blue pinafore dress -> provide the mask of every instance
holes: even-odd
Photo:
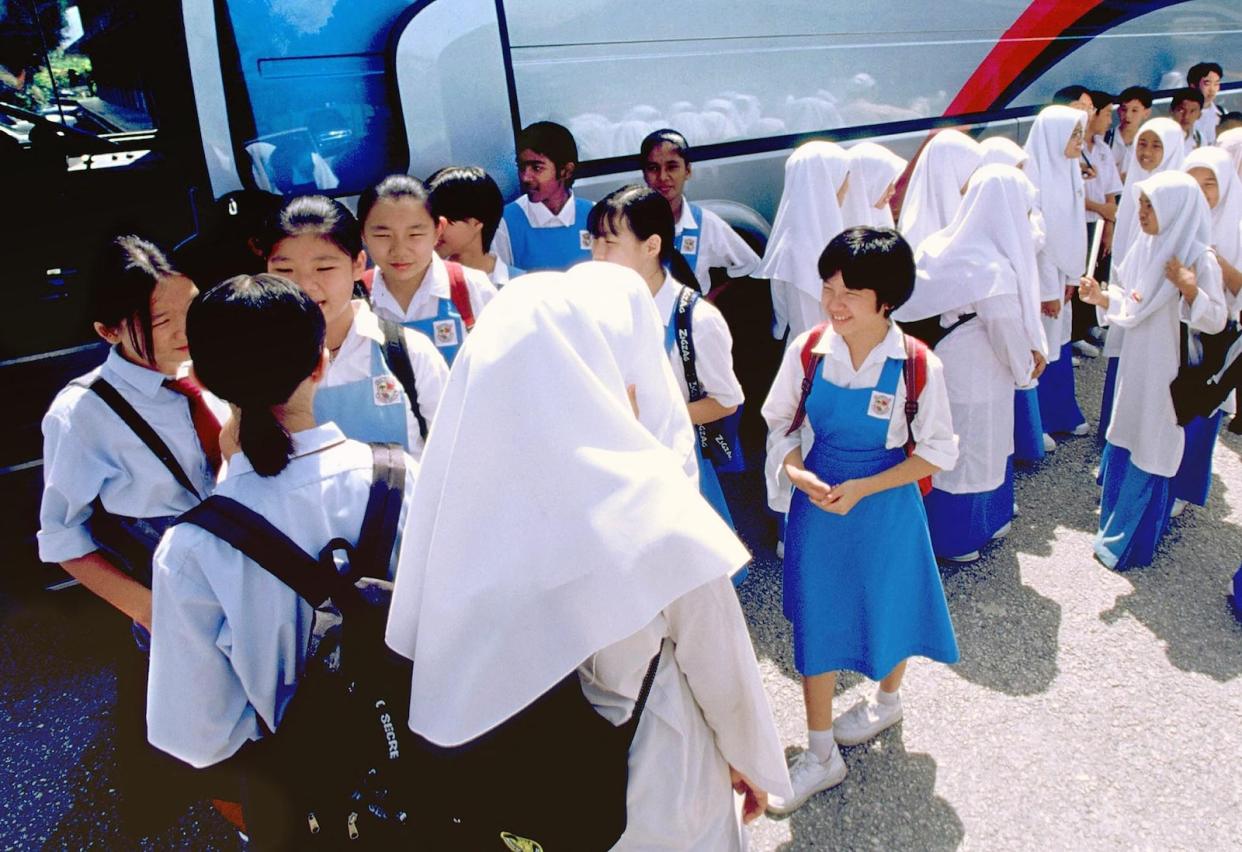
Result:
[[[437,315],[424,319],[402,321],[401,325],[419,332],[429,338],[450,367],[465,338],[467,332],[463,318],[451,298],[441,297],[438,301]],[[344,430],[348,437],[355,437]]]
[[[575,225],[540,228],[532,227],[526,214],[516,201],[506,205],[502,214],[510,240],[513,265],[529,272],[545,270],[564,270],[580,262],[591,260],[591,237],[587,227],[587,221],[592,205],[591,201],[574,196]]]
[[[697,205],[689,202],[685,202],[689,207],[692,216],[697,224],[696,228],[684,228],[676,235],[675,246],[687,262],[692,270],[695,270],[699,251],[702,224],[703,220],[701,208]]]
[[[372,341],[371,370],[368,378],[328,387],[318,387],[312,404],[317,423],[334,422],[347,437],[359,441],[373,443],[393,443],[403,446],[409,452],[407,423],[408,399],[396,377],[388,370],[378,343]]]
[[[879,680],[909,656],[923,656],[949,664],[958,661],[959,653],[929,535],[923,501],[916,483],[912,483],[863,498],[844,516],[828,513],[813,505],[801,490],[793,493],[785,540],[783,611],[793,628],[796,667],[806,677],[848,668]],[[830,485],[873,475],[900,463],[905,457],[904,447],[885,448],[890,416],[876,417],[868,414],[873,393],[894,395],[902,374],[902,360],[889,358],[875,388],[850,389],[832,384],[819,372],[806,401],[806,414],[815,436],[805,466]]]

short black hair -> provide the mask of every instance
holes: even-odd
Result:
[[[104,245],[95,263],[90,302],[90,318],[106,328],[115,329],[128,320],[128,333],[132,348],[154,367],[154,350],[152,326],[151,298],[157,284],[161,279],[181,274],[171,263],[166,253],[155,244],[137,235],[129,234],[116,237]]]
[[[830,241],[818,259],[818,269],[821,279],[826,281],[840,271],[845,287],[855,290],[871,289],[875,291],[878,305],[886,306],[886,316],[904,304],[912,296],[915,280],[915,263],[910,245],[896,229],[865,226],[855,226],[845,230]]]
[[[430,176],[427,182],[431,212],[434,218],[443,217],[452,221],[462,221],[469,218],[476,218],[482,225],[481,237],[483,251],[490,251],[493,238],[503,214],[504,201],[499,187],[486,171],[479,167],[448,166],[440,169]]]
[[[1084,85],[1074,84],[1060,89],[1055,92],[1050,103],[1058,105],[1070,105],[1077,101],[1085,94],[1090,94],[1090,91]]]
[[[373,187],[369,187],[361,193],[357,205],[357,222],[364,229],[368,215],[379,200],[387,200],[396,201],[403,198],[408,198],[423,205],[430,216],[435,217],[431,209],[428,190],[425,184],[417,178],[406,174],[393,174],[386,177]]]
[[[272,221],[262,242],[264,257],[269,259],[278,244],[287,238],[302,235],[316,236],[334,245],[352,260],[356,260],[363,249],[360,225],[354,215],[340,201],[321,195],[306,195],[292,198],[283,205]]]
[[[1112,105],[1116,99],[1112,94],[1098,90],[1091,90],[1089,93],[1095,109],[1102,110]]]
[[[516,151],[519,155],[524,150],[531,150],[551,160],[558,172],[570,163],[577,164],[579,155],[575,139],[570,131],[562,125],[549,121],[537,121],[522,129],[516,140]],[[572,174],[566,185],[572,184]]]
[[[690,147],[684,135],[678,131],[670,128],[663,128],[648,134],[641,142],[639,155],[641,163],[645,163],[650,152],[660,144],[669,144],[688,166],[692,162]]]
[[[1145,108],[1151,108],[1153,101],[1153,93],[1149,88],[1142,86],[1134,85],[1126,88],[1118,95],[1116,102],[1120,105],[1124,106],[1124,104],[1132,100],[1137,100]]]
[[[1221,117],[1217,127],[1218,134],[1238,127],[1242,127],[1242,112],[1236,111],[1232,111],[1226,113]]]
[[[1169,107],[1170,111],[1174,110],[1181,104],[1185,102],[1192,101],[1202,107],[1205,100],[1203,94],[1196,88],[1190,88],[1188,87],[1176,90],[1172,94]]]
[[[1187,81],[1190,87],[1197,87],[1202,80],[1210,73],[1216,73],[1219,78],[1223,78],[1223,70],[1220,64],[1213,62],[1201,62],[1194,65],[1188,70],[1187,77]]]

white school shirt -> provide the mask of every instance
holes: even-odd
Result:
[[[933,474],[933,485],[940,490],[955,494],[987,492],[999,487],[1005,478],[1008,458],[1014,450],[1014,389],[1032,386],[1031,374],[1034,364],[1022,321],[1021,307],[1015,294],[991,296],[941,316],[940,325],[947,328],[964,314],[975,313],[976,317],[955,329],[938,344],[935,351],[942,362],[950,405],[952,424],[958,436],[959,455],[953,469]]]
[[[697,250],[694,266],[694,273],[704,295],[710,292],[712,284],[709,272],[711,268],[724,268],[729,276],[734,278],[750,275],[758,266],[760,258],[741,237],[720,216],[705,208],[700,208],[703,220],[701,224],[696,222],[688,200],[683,199],[682,212],[676,224],[675,232],[678,237],[686,229],[700,228]]]
[[[1197,127],[1192,127],[1191,132],[1184,137],[1184,148],[1185,154],[1191,153],[1202,144],[1199,135]]]
[[[1128,172],[1133,150],[1133,140],[1130,144],[1125,142],[1120,129],[1116,129],[1111,145],[1111,149],[1115,163],[1118,169],[1121,174]]]
[[[790,341],[761,412],[769,428],[765,468],[769,507],[778,512],[788,512],[792,485],[784,469],[783,461],[790,451],[801,446],[805,458],[815,438],[809,418],[805,419],[798,433],[791,436],[785,435],[796,413],[804,376],[801,353],[807,337],[805,333]],[[935,353],[928,351],[926,383],[919,398],[919,409],[913,421],[915,454],[942,470],[953,469],[958,456],[958,437],[954,433],[943,365]],[[902,331],[891,321],[888,334],[866,357],[858,370],[854,370],[845,341],[829,326],[812,352],[822,354],[822,377],[830,383],[845,388],[872,388],[877,384],[888,358],[906,359]],[[885,444],[889,449],[904,446],[908,433],[904,409],[906,394],[904,379],[898,378]]]
[[[567,201],[558,214],[553,212],[542,202],[532,203],[525,194],[521,195],[514,202],[524,213],[531,227],[536,229],[564,227],[574,227],[576,223],[575,195],[570,191]],[[514,262],[510,237],[506,221],[502,218],[493,239],[492,250],[501,260],[510,265]]]
[[[663,647],[661,660],[631,747],[627,791],[628,824],[612,852],[664,849],[733,852],[747,846],[729,779],[730,764],[767,792],[788,796],[790,784],[784,758],[743,615],[730,582],[721,576],[675,599],[643,630],[594,654],[578,670],[584,694],[604,717],[617,726],[630,718],[651,658]]]
[[[724,407],[740,406],[744,400],[743,390],[733,371],[732,362],[732,339],[727,323],[718,309],[705,299],[699,299],[693,311],[691,330],[695,351],[695,366],[702,390]],[[670,324],[678,293],[682,285],[666,273],[664,283],[654,297],[657,310],[666,329]],[[689,392],[680,355],[675,347],[667,353],[683,399],[689,400]]]
[[[1198,332],[1217,333],[1224,327],[1226,313],[1220,268],[1213,252],[1208,251],[1194,265],[1199,292],[1191,306],[1180,295],[1149,314],[1139,324],[1126,327],[1121,341],[1113,412],[1106,438],[1109,443],[1131,451],[1131,462],[1142,471],[1162,477],[1172,477],[1180,466],[1184,448],[1184,429],[1177,425],[1169,387],[1179,370],[1181,322]],[[1113,284],[1107,289],[1110,301],[1107,311],[1096,310],[1104,324],[1109,325],[1133,311],[1134,303],[1120,286]]]
[[[156,747],[198,768],[213,765],[232,756],[248,741],[262,736],[260,722],[276,731],[302,671],[313,620],[313,609],[296,593],[230,545],[197,526],[175,525],[164,537],[154,557],[152,645],[146,711],[149,741]],[[356,543],[372,483],[372,452],[367,444],[348,440],[333,423],[292,434],[294,455],[286,469],[272,478],[259,476],[242,452],[234,456],[216,491],[257,512],[313,556],[335,537]],[[418,463],[407,456],[402,517],[411,498]]]
[[[1201,146],[1208,146],[1215,145],[1217,128],[1221,117],[1214,102],[1204,104],[1201,114],[1195,125],[1195,130],[1199,133]]]
[[[194,428],[187,397],[162,385],[168,377],[158,371],[128,362],[114,346],[101,366],[64,387],[57,395],[42,420],[44,489],[40,509],[40,527],[37,537],[40,560],[55,564],[86,555],[98,549],[89,531],[91,504],[98,496],[109,513],[140,518],[175,515],[190,509],[213,490],[215,479]],[[128,425],[95,393],[84,387],[98,376],[105,378],[162,438],[200,495],[190,494]],[[227,406],[205,393],[205,397],[222,423],[227,415]]]
[[[1110,146],[1104,143],[1102,136],[1095,136],[1093,146],[1089,150],[1085,145],[1082,151],[1097,173],[1095,177],[1084,181],[1085,196],[1088,201],[1103,203],[1107,201],[1109,196],[1121,194],[1123,185],[1117,163]],[[1088,224],[1101,220],[1099,213],[1089,210],[1085,213]]]
[[[376,267],[371,292],[371,306],[375,312],[396,322],[403,323],[432,318],[438,315],[439,299],[451,299],[451,285],[447,268],[444,261],[433,253],[430,264],[419,287],[404,311],[385,283],[381,268]],[[476,321],[489,301],[496,296],[497,290],[483,271],[462,266],[472,309]]]
[[[492,272],[488,274],[488,279],[498,290],[512,278],[523,273],[515,267],[512,267],[493,252],[492,255],[495,261]]]
[[[374,344],[384,347],[384,338],[379,323],[379,319],[363,300],[354,300],[355,316],[345,339],[331,363],[319,387],[324,389],[353,382],[368,380],[374,373],[372,358],[376,354]],[[448,364],[428,336],[411,329],[402,328],[418,395],[418,408],[430,429],[448,376]],[[420,459],[424,444],[417,420],[403,395],[401,403],[405,410],[407,434],[406,447],[414,459]]]

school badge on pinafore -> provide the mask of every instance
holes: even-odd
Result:
[[[383,406],[397,404],[402,401],[402,391],[398,381],[392,376],[385,375],[373,377],[373,393],[374,405]]]
[[[448,320],[441,320],[433,322],[434,343],[438,347],[456,346],[459,342],[456,323],[450,319]]]
[[[587,251],[591,250],[592,242],[592,236],[590,232],[586,230],[580,230],[579,234],[580,244],[580,249]]]
[[[895,399],[894,395],[883,393],[879,391],[873,391],[871,395],[870,401],[867,412],[868,416],[883,419],[889,419],[891,415]]]
[[[683,254],[697,254],[697,238],[692,235],[684,235],[682,242],[681,250]]]

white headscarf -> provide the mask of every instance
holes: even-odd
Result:
[[[817,269],[818,258],[829,241],[845,229],[836,193],[849,175],[851,162],[847,150],[829,141],[811,141],[797,148],[786,161],[783,192],[764,257],[755,273],[756,277],[783,280],[818,300],[822,291],[822,282]]]
[[[1215,208],[1211,208],[1212,228],[1212,243],[1218,255],[1236,267],[1242,264],[1242,183],[1234,169],[1232,160],[1228,152],[1219,147],[1206,146],[1189,153],[1183,162],[1182,169],[1188,172],[1193,167],[1209,168],[1217,178],[1220,200]]]
[[[1242,128],[1235,128],[1218,135],[1216,145],[1227,151],[1230,155],[1236,172],[1242,179]]]
[[[1141,232],[1137,216],[1138,183],[1162,172],[1180,169],[1185,158],[1184,133],[1179,125],[1170,118],[1162,117],[1147,120],[1139,129],[1129,156],[1129,164],[1119,206],[1112,247],[1113,258],[1124,258],[1131,244]],[[1163,146],[1163,159],[1153,170],[1148,171],[1139,164],[1136,155],[1138,139],[1144,132],[1151,132],[1159,138]]]
[[[1024,170],[1038,191],[1037,206],[1041,211],[1047,235],[1044,252],[1063,278],[1077,281],[1084,271],[1087,258],[1085,192],[1078,160],[1065,157],[1065,149],[1076,127],[1085,130],[1087,115],[1084,111],[1061,105],[1045,107],[1036,118],[1024,147],[1029,158]]]
[[[842,207],[843,224],[845,228],[861,225],[877,227],[892,227],[894,223],[890,206],[886,203],[878,210],[875,205],[906,168],[908,161],[881,145],[870,142],[862,142],[848,149],[850,163],[848,187]]]
[[[972,177],[964,200],[949,226],[925,239],[915,254],[917,274],[913,297],[893,314],[898,321],[919,320],[969,306],[992,296],[1011,294],[1019,298],[1024,329],[1033,349],[1045,348],[1039,301],[1035,252],[1029,218],[1037,190],[1022,172],[1011,166],[993,164],[981,168]]]
[[[962,200],[962,189],[981,162],[982,150],[978,143],[959,131],[949,129],[938,132],[925,147],[917,160],[909,181],[899,216],[899,229],[910,245],[916,249],[923,239],[948,225]]]
[[[1022,168],[1028,158],[1027,152],[1015,142],[1007,137],[1001,136],[993,136],[979,142],[983,152],[981,165],[996,163]]]
[[[489,306],[458,355],[436,415],[407,518],[386,639],[390,647],[413,661],[410,728],[436,744],[454,745],[469,741],[508,719],[601,649],[638,632],[674,599],[745,564],[747,552],[681,469],[682,458],[661,442],[691,435],[689,419],[663,347],[664,330],[648,291],[638,274],[611,263],[586,263],[566,273],[540,273],[513,280]],[[634,417],[626,386],[636,385],[641,419]]]
[[[1194,266],[1210,248],[1211,234],[1211,216],[1205,199],[1196,181],[1183,171],[1172,170],[1155,175],[1135,185],[1135,194],[1145,194],[1150,200],[1156,215],[1159,231],[1155,236],[1140,232],[1116,270],[1116,281],[1126,292],[1125,298],[1134,300],[1136,305],[1126,325],[1135,325],[1145,316],[1178,296],[1179,290],[1166,278],[1165,263],[1174,256],[1187,266]]]

